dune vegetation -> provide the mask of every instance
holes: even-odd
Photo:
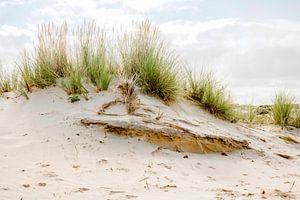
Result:
[[[187,96],[194,101],[198,103],[202,107],[206,110],[215,115],[224,119],[232,120],[234,112],[233,111],[233,104],[230,98],[229,94],[227,94],[224,87],[213,77],[212,73],[206,73],[202,71],[198,77],[194,77],[196,76],[190,70],[188,73],[188,79],[186,91]]]
[[[178,73],[178,61],[176,56],[172,51],[168,50],[164,42],[160,39],[158,29],[149,22],[145,21],[136,25],[136,30],[130,34],[125,34],[120,44],[121,50],[122,65],[124,70],[125,75],[129,78],[133,76],[137,76],[137,83],[145,93],[157,96],[165,101],[174,101],[179,94],[180,89]]]
[[[282,91],[278,93],[277,93],[274,100],[272,110],[273,116],[275,123],[281,126],[282,128],[289,124],[293,110],[294,110],[295,102],[295,98],[286,93]]]
[[[278,93],[275,98],[274,103],[266,113],[261,114],[260,109],[250,105],[244,115],[237,111],[237,106],[233,103],[227,90],[220,82],[216,80],[212,73],[205,72],[197,73],[189,71],[185,74],[183,68],[187,68],[172,49],[161,39],[158,27],[148,21],[135,23],[131,32],[121,32],[113,39],[107,36],[106,32],[98,27],[94,21],[86,21],[69,31],[67,23],[58,24],[52,23],[39,26],[33,51],[24,50],[24,52],[16,64],[17,71],[11,74],[0,69],[0,94],[7,92],[15,91],[29,99],[28,93],[32,92],[34,88],[45,88],[53,86],[59,86],[72,98],[82,96],[88,100],[88,85],[93,87],[96,92],[107,90],[112,80],[119,77],[129,80],[134,80],[134,84],[146,94],[155,96],[165,102],[169,103],[183,97],[195,102],[204,109],[217,117],[232,121],[243,121],[249,123],[263,123],[267,121],[265,116],[270,115],[273,121],[282,127],[289,125],[300,127],[300,111],[296,108],[294,98],[284,93]],[[181,79],[185,75],[186,79]]]
[[[11,77],[8,73],[1,69],[1,66],[0,69],[0,96],[3,93],[12,91],[13,89],[13,84],[12,75]]]

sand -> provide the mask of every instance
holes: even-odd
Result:
[[[114,100],[116,96],[115,92],[109,91],[98,93],[90,93],[88,101],[82,100],[73,104],[68,102],[68,97],[61,88],[50,88],[43,90],[36,90],[30,94],[30,100],[20,97],[16,97],[11,93],[3,95],[9,98],[0,98],[0,199],[16,199],[20,200],[49,199],[196,199],[300,199],[300,145],[280,139],[277,135],[288,134],[300,142],[300,130],[286,131],[274,126],[258,126],[254,127],[244,124],[233,124],[217,119],[194,105],[186,101],[181,101],[168,106],[151,97],[139,96],[143,104],[163,112],[164,116],[183,119],[190,122],[198,124],[200,129],[208,133],[234,135],[249,142],[251,149],[246,149],[223,153],[200,153],[178,152],[163,148],[137,138],[121,137],[108,133],[98,126],[83,126],[79,121],[85,117],[96,116],[100,106],[104,103]],[[109,112],[127,115],[121,104],[109,109]]]

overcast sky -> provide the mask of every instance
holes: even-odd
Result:
[[[161,32],[171,45],[191,67],[199,69],[203,66],[214,71],[217,75],[228,87],[234,100],[239,103],[267,103],[271,102],[275,92],[281,89],[286,89],[300,100],[300,1],[295,0],[156,0],[43,0],[0,0],[0,59],[6,67],[12,66],[14,61],[24,48],[30,48],[35,37],[36,25],[50,21],[59,22],[66,20],[71,25],[81,23],[84,18],[95,19],[97,24],[107,29],[120,25],[129,26],[136,20],[148,19],[160,26]]]

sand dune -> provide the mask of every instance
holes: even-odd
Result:
[[[68,97],[61,88],[51,88],[43,90],[36,90],[29,94],[31,100],[26,100],[22,97],[14,97],[14,94],[5,94],[6,98],[0,98],[0,199],[149,199],[300,199],[300,145],[281,139],[277,135],[288,134],[296,140],[300,142],[300,130],[287,131],[271,126],[250,127],[245,124],[233,124],[217,119],[191,103],[183,100],[168,106],[154,98],[139,94],[138,98],[142,108],[148,108],[154,112],[144,109],[140,109],[142,114],[147,114],[151,117],[160,116],[162,121],[172,120],[173,122],[207,135],[221,136],[245,141],[249,144],[249,148],[227,152],[203,153],[179,152],[164,147],[158,143],[149,143],[142,137],[121,137],[115,134],[111,134],[100,125],[84,126],[80,121],[87,118],[95,119],[101,117],[97,113],[102,104],[118,99],[118,93],[113,88],[108,91],[99,93],[89,93],[89,101],[82,100],[73,104],[67,101]],[[129,118],[124,105],[118,104],[107,109],[105,117],[110,120],[116,119],[116,115],[121,115],[120,119]]]

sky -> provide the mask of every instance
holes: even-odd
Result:
[[[231,93],[234,102],[243,104],[247,103],[260,104],[272,102],[277,91],[284,90],[295,96],[300,104],[300,1],[296,0],[122,0],[12,0],[0,0],[0,58],[2,65],[6,68],[12,68],[16,60],[20,55],[24,48],[31,48],[36,34],[38,24],[47,23],[51,21],[59,23],[66,20],[70,26],[82,23],[83,19],[95,20],[98,25],[104,29],[110,29],[121,26],[130,27],[132,22],[147,19],[159,26],[162,36],[188,66],[196,71],[202,68],[214,72]]]

